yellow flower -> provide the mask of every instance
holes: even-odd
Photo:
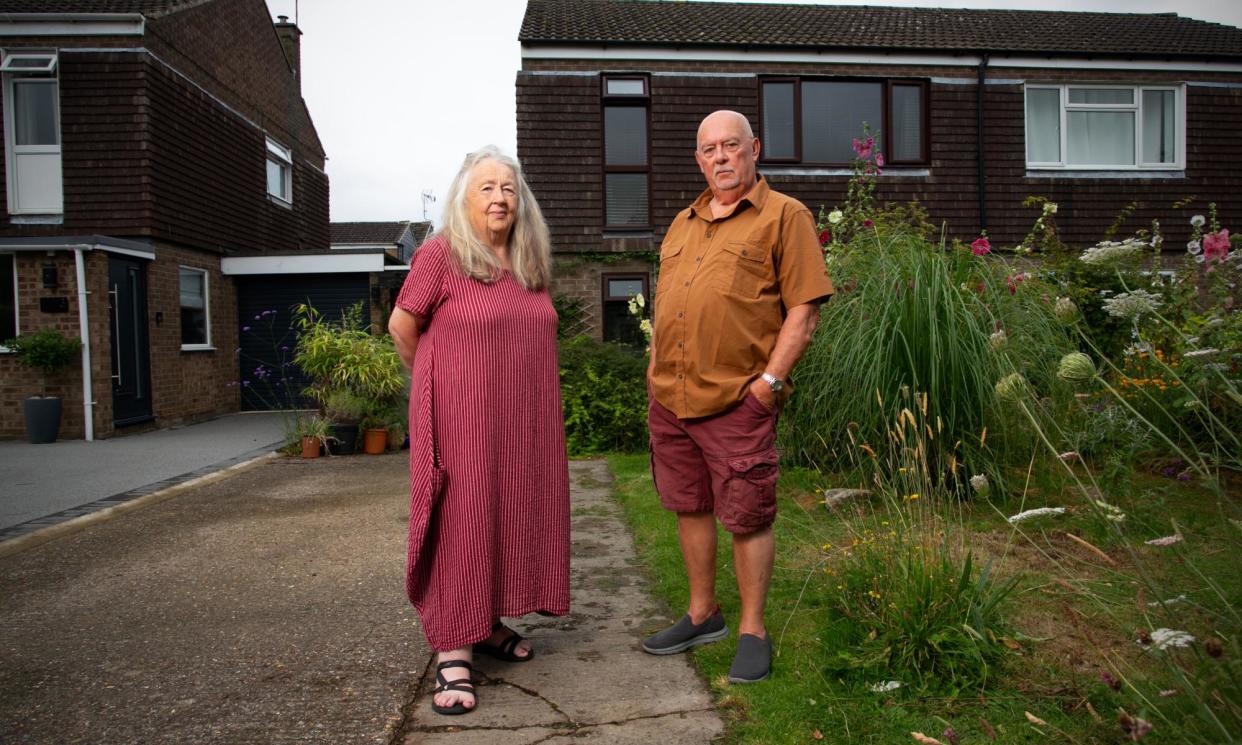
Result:
[[[909,501],[913,501],[919,499],[919,493],[913,493],[906,496],[905,500]]]

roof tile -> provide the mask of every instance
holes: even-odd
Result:
[[[832,49],[871,49],[925,51],[1016,52],[1106,56],[1156,56],[1172,58],[1242,58],[1242,29],[1178,16],[1172,13],[1151,14],[851,6],[697,2],[670,2],[658,0],[529,0],[518,39],[524,44],[698,45]]]

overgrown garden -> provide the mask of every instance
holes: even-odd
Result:
[[[917,205],[877,206],[872,195],[884,159],[864,135],[846,203],[821,212],[821,242],[838,294],[823,308],[819,334],[794,377],[797,394],[782,418],[781,442],[786,465],[777,530],[779,553],[767,620],[778,652],[773,680],[749,688],[727,685],[730,645],[711,645],[695,653],[738,742],[929,742],[1224,743],[1242,739],[1242,572],[1241,434],[1242,319],[1237,312],[1241,253],[1212,206],[1186,200],[1170,207],[1174,216],[1190,212],[1191,242],[1173,250],[1157,222],[1124,236],[1128,207],[1100,243],[1082,250],[1058,240],[1056,203],[1032,197],[1032,230],[1017,247],[994,247],[985,235],[952,240],[928,221]],[[619,490],[657,589],[676,611],[684,606],[685,591],[673,520],[658,508],[644,456],[614,455]],[[618,410],[641,393],[642,364],[601,366],[619,377],[598,382]],[[728,556],[721,556],[722,591],[731,592]],[[623,448],[600,441],[582,452]],[[609,407],[600,415],[626,421]]]

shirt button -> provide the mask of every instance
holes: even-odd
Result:
[[[684,375],[679,373],[677,377],[679,378],[677,379],[682,379]]]
[[[682,318],[684,314],[682,312],[678,312],[677,316],[678,318]]]
[[[682,342],[678,342],[677,345],[678,348],[682,348],[683,347],[683,343]]]
[[[696,262],[701,262],[702,257],[700,256],[695,258]]]
[[[711,238],[713,234],[712,230],[708,230],[705,234],[706,239],[707,238]]]
[[[744,248],[741,252],[741,255],[745,256],[748,255],[747,249],[746,251]]]
[[[686,281],[684,284],[685,287],[689,287],[691,283],[689,282],[691,281]]]

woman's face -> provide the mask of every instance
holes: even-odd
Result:
[[[496,238],[507,239],[515,219],[517,204],[517,184],[515,175],[509,167],[494,160],[485,160],[475,166],[470,175],[467,190],[467,205],[472,226],[479,237],[485,241]]]

